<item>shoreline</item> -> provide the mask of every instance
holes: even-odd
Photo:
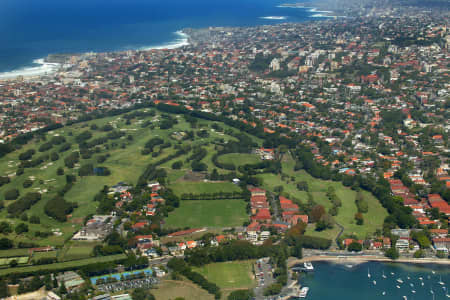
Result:
[[[450,265],[450,259],[440,259],[436,258],[428,259],[427,258],[421,259],[405,258],[401,258],[394,260],[385,257],[373,256],[323,256],[319,255],[315,256],[305,257],[301,259],[297,259],[288,263],[288,266],[291,267],[296,264],[306,262],[324,261],[328,262],[332,262],[340,264],[352,263],[357,264],[361,264],[367,262],[376,262],[414,264],[431,264]]]
[[[49,54],[44,58],[34,59],[30,66],[26,66],[6,72],[0,72],[0,82],[5,81],[12,81],[16,80],[20,77],[24,79],[29,79],[38,78],[41,76],[48,76],[57,73],[61,68],[63,64],[62,63],[50,62],[47,61],[48,57],[52,55],[60,55],[64,56],[64,54]],[[147,46],[131,49],[121,50],[105,51],[105,53],[118,53],[128,51],[140,51],[163,50],[171,50],[183,47],[189,45],[190,36],[182,31],[184,30],[179,30],[173,33],[179,38],[162,45]],[[77,55],[82,55],[90,52],[85,52],[84,53],[80,53]],[[94,52],[98,54],[103,52]]]

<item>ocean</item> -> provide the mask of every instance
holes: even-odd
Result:
[[[1,0],[0,5],[0,74],[0,79],[9,76],[23,74],[30,75],[37,74],[46,69],[50,70],[56,66],[43,63],[42,58],[54,53],[73,53],[119,51],[123,50],[171,47],[183,45],[187,38],[178,32],[184,28],[199,28],[211,26],[250,26],[288,22],[302,22],[307,20],[324,19],[325,15],[313,8],[313,1],[310,7],[299,8],[278,6],[290,1],[273,0],[156,0]]]
[[[450,285],[450,268],[446,265],[429,265],[371,262],[365,263],[351,267],[324,262],[313,263],[315,269],[314,273],[300,275],[300,282],[302,286],[307,286],[310,288],[307,299],[312,300],[373,300],[377,299],[393,300],[397,299],[420,300],[441,300],[450,298],[449,291],[446,290]],[[397,279],[401,279],[402,283],[398,282]],[[439,283],[441,280],[444,284]]]

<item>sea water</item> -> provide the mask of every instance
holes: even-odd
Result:
[[[280,7],[280,5],[291,1],[274,0],[144,0],[1,0],[0,5],[0,73],[20,70],[13,75],[28,73],[33,75],[43,68],[50,71],[54,66],[42,63],[41,59],[52,53],[73,53],[115,51],[137,49],[176,47],[186,43],[186,37],[181,35],[179,31],[184,28],[199,28],[211,26],[252,26],[285,22],[298,22],[319,19],[323,16],[311,7],[299,8]]]
[[[450,299],[447,289],[450,285],[450,268],[446,265],[433,265],[386,263],[370,262],[352,266],[323,262],[313,263],[315,269],[314,273],[302,274],[299,280],[302,286],[307,286],[310,288],[307,299],[314,300],[367,300],[384,299],[388,300],[401,299],[407,299],[424,300],[433,299],[433,293],[436,300]],[[403,283],[400,283],[396,280],[400,278]],[[445,285],[440,284],[441,280]],[[384,273],[386,278],[382,278]]]

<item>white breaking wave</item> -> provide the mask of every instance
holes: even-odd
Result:
[[[275,7],[279,8],[306,8],[305,6],[289,5],[279,5]]]
[[[162,49],[174,49],[189,45],[189,41],[188,40],[189,36],[185,33],[181,31],[176,31],[175,33],[178,37],[176,40],[171,42],[167,44],[154,46],[147,46],[141,47],[137,50],[143,50]]]
[[[288,18],[285,16],[266,16],[264,17],[260,17],[261,19],[274,20],[285,20]]]
[[[312,8],[307,11],[311,12],[324,13],[332,13],[332,11],[320,11],[316,9],[318,8]]]
[[[47,62],[43,59],[37,59],[33,60],[33,64],[37,64],[39,66],[34,66],[26,67],[19,69],[7,72],[0,73],[0,80],[13,79],[19,76],[29,77],[45,75],[49,75],[55,73],[59,69],[60,65],[59,63],[51,63]]]

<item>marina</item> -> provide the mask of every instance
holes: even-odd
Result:
[[[450,282],[450,271],[446,265],[418,265],[391,263],[369,262],[353,266],[350,268],[343,264],[338,264],[326,262],[314,262],[314,272],[310,272],[302,271],[299,275],[299,284],[303,287],[308,287],[307,291],[304,297],[299,296],[295,298],[304,298],[317,300],[338,299],[356,300],[364,298],[365,300],[380,299],[407,299],[411,300],[436,299],[449,299],[450,295],[448,293],[447,286]],[[326,290],[322,286],[327,286]]]

